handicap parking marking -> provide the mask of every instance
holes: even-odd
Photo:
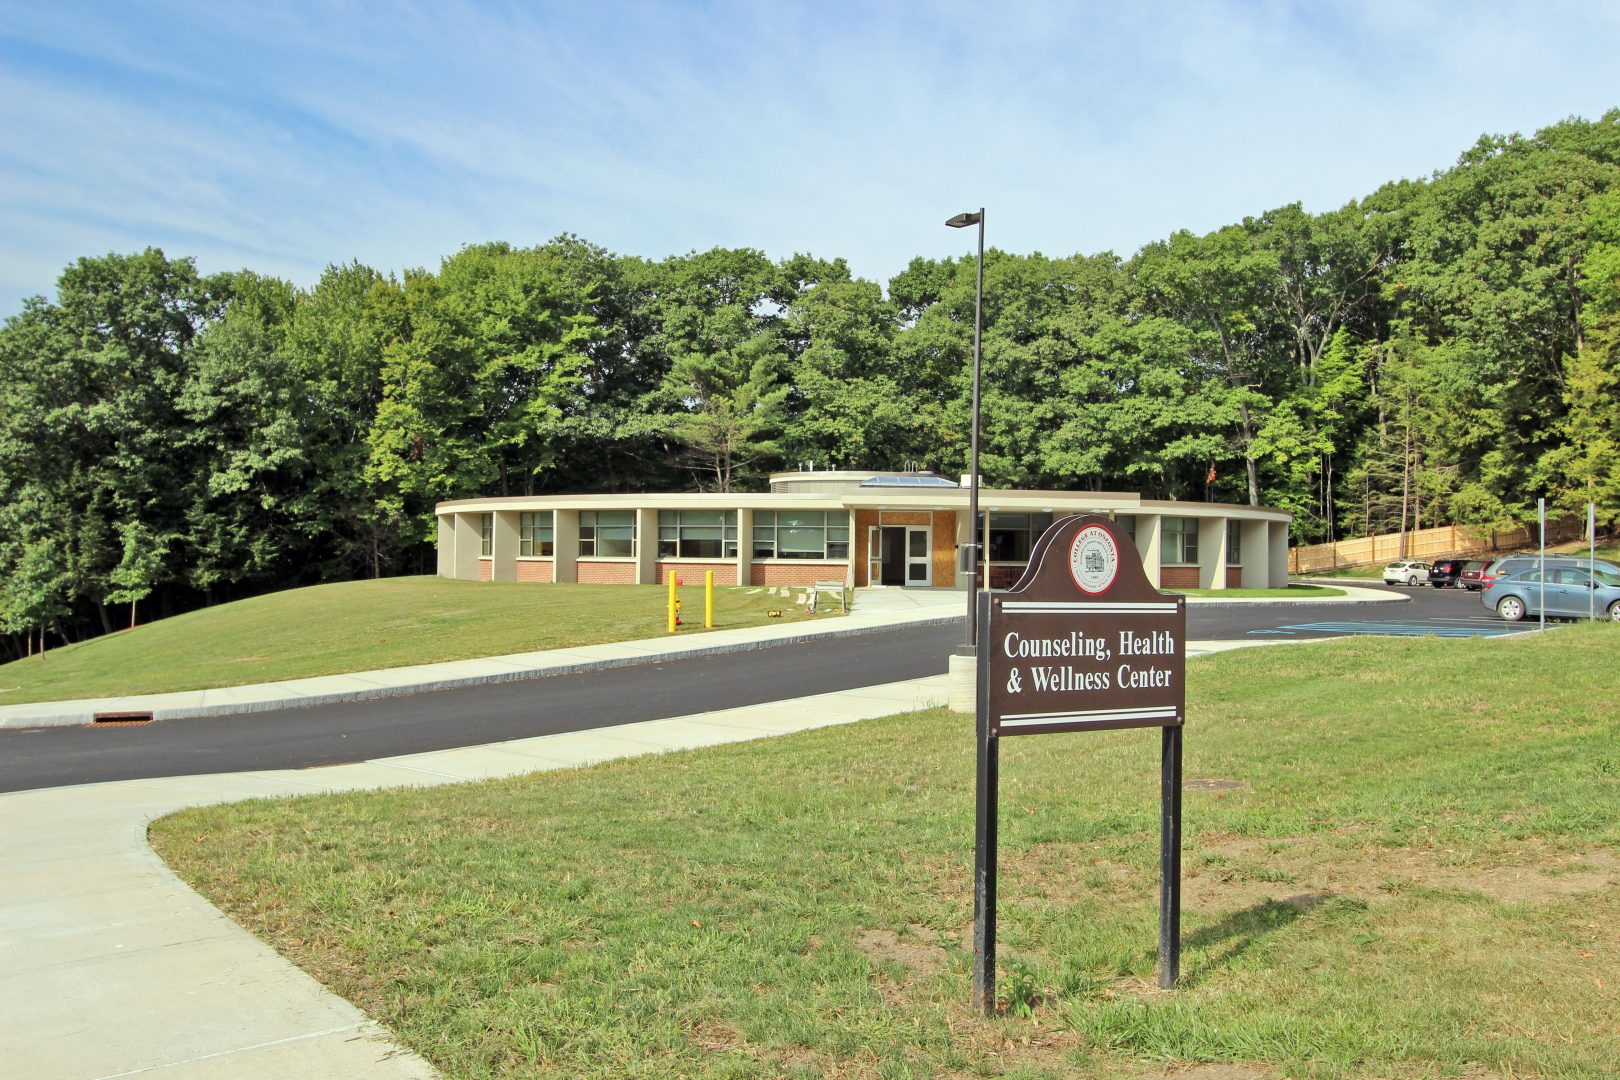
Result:
[[[1432,636],[1456,638],[1509,636],[1533,631],[1535,626],[1519,627],[1504,625],[1467,626],[1438,623],[1402,623],[1359,621],[1334,622],[1330,621],[1283,626],[1277,629],[1287,632],[1306,632],[1337,635],[1412,636]],[[1274,631],[1260,631],[1267,634]]]

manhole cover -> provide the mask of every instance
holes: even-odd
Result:
[[[1188,790],[1221,791],[1234,790],[1245,790],[1250,788],[1250,784],[1245,781],[1230,779],[1195,779],[1183,781],[1183,789]]]

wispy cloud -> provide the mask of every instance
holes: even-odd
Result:
[[[1129,252],[1175,228],[1207,229],[1292,200],[1321,210],[1367,193],[1383,181],[1444,168],[1482,132],[1530,130],[1572,114],[1594,116],[1620,102],[1611,56],[1620,10],[1592,4],[1248,3],[756,3],[733,0],[589,4],[25,4],[7,1],[0,16],[0,313],[13,311],[77,256],[156,245],[215,270],[247,266],[309,284],[325,263],[357,258],[387,270],[432,264],[464,243],[495,238],[530,244],[569,230],[614,250],[656,256],[720,244],[844,256],[865,276],[886,280],[912,256],[958,253],[964,239],[939,223],[961,207],[987,205],[993,243],[1010,250]]]

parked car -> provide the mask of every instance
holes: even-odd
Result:
[[[1481,579],[1482,574],[1489,564],[1487,561],[1471,560],[1466,563],[1457,583],[1459,587],[1467,591],[1477,591],[1482,588]]]
[[[1482,604],[1505,620],[1514,621],[1541,614],[1543,596],[1547,617],[1586,618],[1589,612],[1600,618],[1620,623],[1620,574],[1611,574],[1600,568],[1590,571],[1584,567],[1548,566],[1509,576],[1500,576],[1482,589]]]
[[[1428,581],[1434,588],[1455,587],[1458,583],[1467,561],[1459,558],[1446,558],[1435,561],[1430,567],[1428,575]]]
[[[1421,582],[1427,582],[1429,573],[1429,563],[1417,560],[1399,560],[1385,567],[1383,571],[1383,581],[1389,585],[1401,584],[1416,586]]]
[[[1543,564],[1540,554],[1516,553],[1494,559],[1481,574],[1480,581],[1481,588],[1487,588],[1496,580],[1503,577],[1518,577]],[[1584,568],[1590,565],[1612,575],[1620,575],[1620,567],[1611,562],[1601,559],[1593,561],[1577,556],[1560,555],[1546,557],[1545,566],[1549,568]]]

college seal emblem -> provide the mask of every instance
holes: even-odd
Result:
[[[1115,579],[1119,565],[1119,553],[1112,534],[1103,527],[1093,525],[1082,529],[1076,535],[1071,546],[1069,564],[1071,575],[1075,583],[1083,592],[1093,595],[1101,593],[1108,589]]]

